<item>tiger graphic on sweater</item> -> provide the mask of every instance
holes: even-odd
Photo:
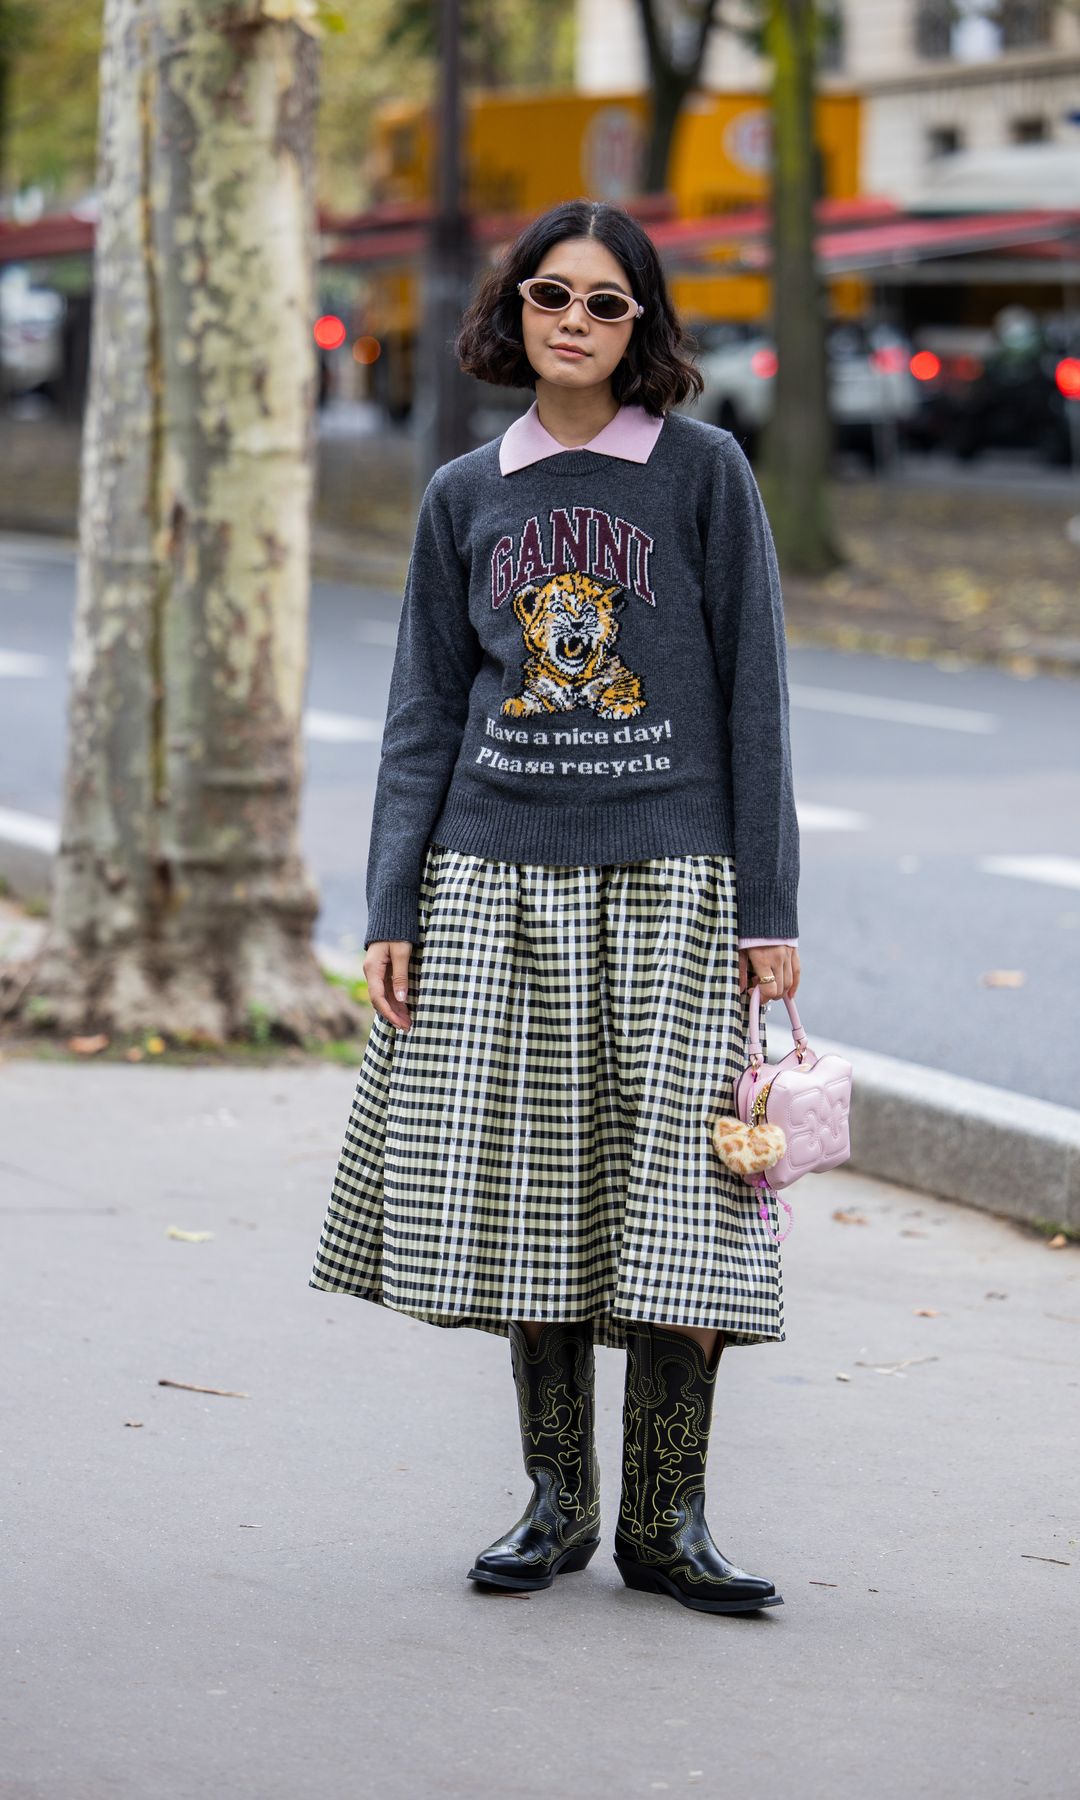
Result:
[[[574,570],[555,575],[541,584],[529,583],[513,596],[513,609],[522,626],[527,656],[523,664],[521,692],[502,701],[501,712],[516,717],[568,711],[586,705],[600,718],[616,720],[632,717],[647,706],[640,677],[629,670],[614,650],[620,626],[616,615],[626,606],[626,590]]]

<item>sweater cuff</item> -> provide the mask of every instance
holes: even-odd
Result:
[[[736,893],[739,935],[768,938],[772,942],[798,937],[797,901],[798,881],[778,883],[752,879],[740,880],[736,869]]]
[[[418,888],[405,886],[391,886],[382,889],[375,898],[369,913],[365,943],[366,949],[375,941],[409,941],[415,944],[418,939]]]

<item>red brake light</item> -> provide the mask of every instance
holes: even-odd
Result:
[[[925,350],[916,352],[911,358],[909,365],[911,374],[919,381],[929,381],[934,379],[941,373],[941,364],[939,359],[932,351]]]
[[[322,349],[329,350],[338,348],[344,341],[347,335],[346,328],[342,320],[334,315],[322,315],[314,324],[313,331],[316,344]]]
[[[1055,381],[1060,392],[1066,399],[1080,399],[1080,357],[1065,357],[1055,367]]]

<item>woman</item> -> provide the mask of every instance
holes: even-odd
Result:
[[[627,1585],[718,1614],[781,1604],[772,1582],[735,1567],[714,1544],[703,1516],[705,1464],[721,1350],[785,1337],[776,1227],[711,1146],[711,1122],[731,1109],[733,1079],[744,1065],[751,979],[767,998],[796,994],[799,841],[791,778],[783,607],[772,538],[751,468],[732,434],[671,409],[700,389],[651,239],[622,208],[577,199],[537,217],[482,279],[455,344],[461,368],[495,384],[535,387],[535,404],[499,438],[439,468],[422,496],[400,624],[370,837],[365,971],[375,1012],[310,1286],[357,1295],[444,1328],[469,1326],[508,1337],[531,1500],[522,1518],[477,1557],[468,1577],[492,1589],[535,1590],[589,1561],[599,1542],[599,1472],[594,1441],[594,1343],[626,1350],[622,1474],[614,1558]]]

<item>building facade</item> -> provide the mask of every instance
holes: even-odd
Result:
[[[861,189],[905,205],[923,195],[943,161],[959,152],[988,152],[1037,143],[1075,148],[1080,169],[1080,15],[1056,0],[831,0],[834,35],[823,57],[820,86],[854,90],[864,98]],[[636,0],[579,0],[576,73],[579,90],[594,93],[629,91],[646,87],[646,68]],[[738,31],[722,27],[713,31],[701,85],[711,92],[766,88],[767,65]],[[755,9],[744,0],[721,0],[724,18],[748,28]]]

